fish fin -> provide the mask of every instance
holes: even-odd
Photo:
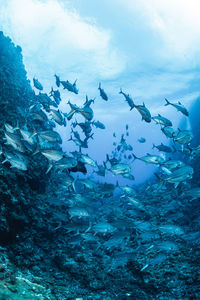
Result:
[[[53,165],[54,164],[50,163],[48,168],[46,172],[44,173],[47,174],[48,174],[51,169],[52,169]]]
[[[80,178],[76,177],[78,178],[74,179],[74,181],[72,183],[72,187],[75,193],[77,193],[75,185],[76,181]]]
[[[34,153],[31,155],[35,155],[39,153],[40,153],[40,149],[38,145],[37,145],[36,149]]]
[[[178,182],[174,184],[174,188],[177,188],[180,183],[181,182]]]
[[[182,105],[180,101],[178,101],[178,104]]]
[[[110,159],[108,154],[106,154],[106,163],[107,161],[110,162]]]
[[[30,138],[31,138],[37,135],[38,134],[35,128],[33,126],[33,132],[30,136]]]
[[[166,103],[165,106],[172,104],[165,98]]]
[[[146,264],[140,271],[142,272],[143,271],[150,265],[148,264]]]
[[[101,87],[101,83],[99,83],[99,86],[98,88],[100,91]]]
[[[20,129],[19,125],[19,121],[17,119],[17,123],[15,128],[13,129],[15,130],[19,130]]]

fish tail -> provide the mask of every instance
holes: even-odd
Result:
[[[121,87],[120,90],[119,94],[122,94],[123,93]]]
[[[100,91],[101,87],[101,83],[99,83],[99,86],[98,88]]]
[[[156,148],[155,144],[153,142],[153,145],[152,149]]]
[[[175,146],[173,145],[172,144],[173,152],[173,153],[177,152],[177,150]]]
[[[165,106],[172,104],[165,98],[166,103]]]
[[[92,138],[90,139],[95,139],[93,137],[94,133],[93,133],[86,139]]]
[[[134,159],[134,160],[139,159],[133,152],[132,155]]]

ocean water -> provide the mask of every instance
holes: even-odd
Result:
[[[120,94],[123,106],[141,125],[154,128],[155,134],[151,135],[142,130],[133,138],[134,133],[127,120],[123,120],[123,127],[109,127],[109,119],[105,124],[100,118],[96,119],[95,105],[105,107],[113,95],[107,92],[102,82],[97,86],[94,98],[79,99],[79,81],[72,82],[58,74],[49,78],[53,89],[47,90],[36,76],[30,82],[27,78],[22,59],[22,50],[1,33],[0,40],[1,161],[0,176],[1,201],[0,242],[0,274],[2,282],[0,286],[1,299],[171,299],[200,299],[200,275],[199,271],[200,237],[200,216],[199,156],[200,152],[198,128],[199,120],[193,116],[198,107],[198,98],[191,111],[181,102],[167,100],[162,104],[170,107],[186,124],[191,123],[191,127],[181,126],[174,126],[174,120],[163,113],[151,113],[151,109],[143,103],[138,103],[124,90],[116,90],[115,94]],[[69,99],[72,94],[74,99],[65,104],[66,110],[61,109],[66,94]],[[147,142],[153,147],[148,153],[143,153]],[[161,135],[165,142],[156,143]]]

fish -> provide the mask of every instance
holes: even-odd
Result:
[[[60,87],[60,80],[59,76],[57,76],[56,74],[54,75],[56,79],[56,83],[57,87]]]
[[[138,142],[143,143],[147,142],[145,141],[147,140],[143,137],[142,136],[139,140],[138,138]]]
[[[100,95],[103,100],[108,101],[108,97],[106,93],[101,87],[101,83],[99,83],[99,87],[98,88],[100,92]]]
[[[38,80],[39,79],[33,78],[33,81],[34,87],[38,89],[39,90],[43,90],[43,86],[42,85]]]
[[[164,161],[164,162],[160,164],[160,166],[163,172],[167,174],[168,175],[172,174],[172,170],[175,169],[185,166],[185,163],[179,160],[174,160],[170,159],[166,161]]]
[[[70,218],[76,217],[81,218],[89,217],[89,213],[88,212],[85,208],[77,207],[73,206],[75,207],[70,208],[68,211],[68,212],[70,216]]]
[[[135,189],[131,188],[133,187],[127,186],[120,186],[119,188],[126,194],[136,196],[137,193],[136,193]]]
[[[61,160],[64,156],[64,152],[60,151],[61,150],[51,149],[40,149],[42,150],[37,150],[34,154],[38,153],[39,152],[44,156],[50,161],[57,161]]]
[[[187,165],[186,165],[174,170],[173,170],[171,174],[166,177],[161,179],[161,181],[169,182],[174,184],[175,188],[177,188],[180,183],[192,178],[194,171],[194,170],[191,166]],[[160,177],[158,176],[157,176],[158,178]]]
[[[36,143],[36,141],[33,136],[33,133],[28,131],[28,130],[20,128],[19,129],[20,133],[22,136],[23,140],[27,142],[27,143],[31,145],[35,145]]]
[[[200,188],[198,187],[194,187],[196,188],[193,188],[189,190],[183,191],[183,194],[182,192],[181,197],[188,197],[193,199],[197,199],[200,198]]]
[[[95,97],[94,99],[90,99],[89,101],[87,94],[86,96],[86,100],[84,104],[84,107],[88,107],[89,106],[93,103],[94,103]]]
[[[62,186],[65,188],[70,189],[68,188],[72,187],[73,183],[74,183],[74,179],[71,175],[67,174],[64,174],[66,175],[62,177]]]
[[[121,175],[123,176],[123,177],[130,180],[135,180],[135,179],[134,175],[133,175],[129,173],[125,173]]]
[[[5,128],[6,131],[11,133],[15,133],[16,128],[7,123],[4,124]]]
[[[57,105],[59,105],[61,101],[61,96],[59,90],[53,90],[53,88],[52,88],[50,93],[50,97],[51,95],[53,97],[55,102],[56,102]]]
[[[141,115],[142,116],[142,120],[146,121],[148,123],[152,122],[151,121],[151,115],[150,111],[146,108],[145,104],[143,102],[143,105],[136,105],[134,106],[138,111]]]
[[[177,132],[176,136],[173,137],[174,142],[178,143],[182,145],[189,144],[192,140],[194,136],[193,137],[193,133],[189,130],[182,130],[178,129],[178,134]]]
[[[158,228],[162,233],[166,233],[172,235],[183,235],[184,233],[183,229],[181,227],[171,224],[166,224],[158,226]]]
[[[89,179],[83,179],[79,181],[87,188],[91,190],[96,190],[98,186],[96,182]]]
[[[164,117],[162,117],[159,113],[158,116],[152,117],[153,120],[158,124],[162,125],[166,127],[167,126],[172,126],[172,122],[168,119]]]
[[[104,124],[99,121],[93,121],[92,123],[96,128],[105,129],[106,128]]]
[[[82,130],[86,137],[90,136],[89,135],[92,131],[92,122],[88,121],[78,123],[77,121],[73,123],[72,122],[72,126],[75,128],[77,126],[79,126]]]
[[[113,226],[110,224],[106,222],[98,222],[100,223],[96,223],[92,228],[94,232],[94,235],[98,234],[102,234],[104,235],[112,233],[116,231],[117,229]]]
[[[80,113],[86,120],[91,121],[93,118],[94,114],[92,109],[88,106],[84,106],[83,108],[79,109],[78,113]]]
[[[164,162],[165,161],[163,157],[156,155],[152,155],[148,153],[147,154],[146,156],[140,157],[140,158],[136,156],[136,155],[132,153],[132,155],[135,161],[135,159],[137,159],[142,161],[146,163],[156,164],[160,164]]]
[[[166,106],[170,105],[176,108],[177,110],[178,111],[179,111],[186,116],[189,116],[189,113],[186,108],[182,105],[180,101],[177,103],[173,103],[169,102],[165,97],[166,104],[164,105]]]
[[[46,174],[50,171],[53,166],[55,168],[63,171],[64,170],[73,168],[77,166],[77,161],[73,157],[65,156],[63,158],[59,159],[60,160],[53,162],[54,161],[50,161],[49,166],[46,172]]]
[[[31,112],[31,116],[32,120],[35,120],[43,122],[47,122],[48,120],[48,118],[45,112],[41,109],[40,110]]]
[[[116,175],[120,175],[130,173],[131,169],[129,165],[124,163],[119,163],[112,165],[108,170],[112,172],[112,173]]]
[[[40,93],[36,96],[37,98],[39,103],[41,103],[45,111],[49,112],[50,110],[50,106],[58,107],[56,106],[58,106],[56,102],[55,102],[45,93],[44,93],[38,92]]]
[[[81,152],[79,160],[84,163],[89,165],[95,167],[97,166],[96,162],[88,155],[82,154]]]
[[[167,126],[166,126],[162,128],[161,127],[162,132],[169,138],[172,138],[176,136],[175,130],[171,127]]]
[[[174,152],[173,151],[170,147],[165,145],[162,143],[161,144],[156,146],[154,143],[152,149],[156,148],[157,149],[160,151],[168,153]]]
[[[26,151],[25,147],[22,142],[20,136],[18,134],[5,131],[4,133],[5,135],[6,145],[10,145],[16,150],[20,152],[24,152]]]
[[[58,123],[60,125],[64,125],[65,128],[66,126],[66,121],[64,117],[60,111],[58,108],[58,110],[52,109],[50,109],[51,114],[56,123]]]
[[[65,81],[60,81],[61,85],[62,83],[63,89],[67,89],[67,90],[76,94],[78,94],[78,90],[79,91],[76,86],[77,79],[76,79],[73,84],[68,81],[69,80]]]
[[[35,130],[34,135],[36,135],[41,137],[48,142],[52,142],[56,143],[54,142],[62,143],[62,140],[59,134],[58,133],[58,132],[51,130],[46,130],[42,131],[36,131]]]
[[[125,101],[127,102],[130,107],[130,111],[131,110],[135,107],[135,105],[132,99],[129,94],[124,93],[122,90],[121,88],[119,94],[121,94],[125,97]]]
[[[67,117],[67,120],[71,120],[75,113],[79,113],[80,109],[76,104],[72,104],[69,100],[68,102],[69,106],[70,106],[71,110],[67,115],[67,113],[63,113],[64,116]]]
[[[17,155],[16,151],[15,154],[13,153],[4,152],[5,157],[6,157],[4,161],[2,161],[2,164],[6,163],[4,162],[9,162],[11,166],[11,168],[17,168],[19,170],[26,171],[28,170],[27,159],[24,158],[24,157]]]

